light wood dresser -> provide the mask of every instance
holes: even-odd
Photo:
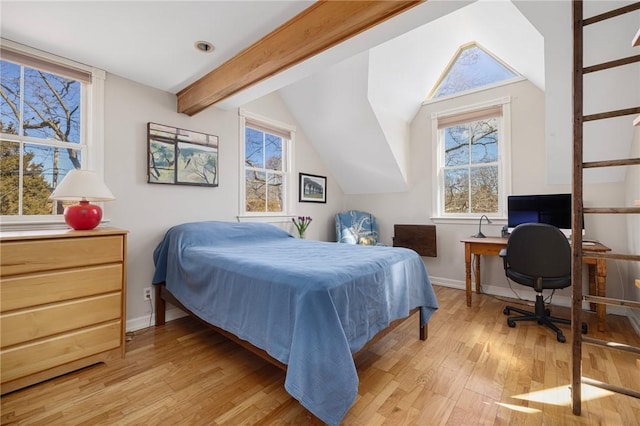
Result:
[[[98,228],[88,231],[76,231],[72,230],[7,232],[0,233],[0,374],[2,394],[30,385],[97,363],[124,357],[126,286],[126,243],[127,231],[113,228]]]

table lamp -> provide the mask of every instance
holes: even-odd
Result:
[[[486,236],[482,233],[481,229],[482,219],[485,218],[488,224],[491,224],[492,222],[486,215],[482,215],[480,218],[478,232],[477,234],[472,237],[477,238],[486,238]]]
[[[64,213],[65,220],[68,225],[75,230],[89,230],[95,228],[100,222],[102,218],[102,210],[99,206],[88,203],[91,201],[105,201],[114,200],[115,197],[94,171],[74,169],[68,172],[62,181],[55,189],[49,198],[50,200],[79,201],[79,204],[72,205],[65,208]]]

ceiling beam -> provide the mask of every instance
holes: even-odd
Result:
[[[367,1],[342,1],[320,0],[226,62],[206,75],[177,93],[177,112],[193,115],[212,105],[326,50],[398,14],[423,2],[425,0]]]

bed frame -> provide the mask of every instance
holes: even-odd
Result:
[[[277,360],[271,356],[265,351],[252,345],[247,341],[241,339],[229,332],[208,323],[199,317],[181,304],[170,292],[166,287],[165,283],[155,284],[155,326],[165,325],[166,304],[167,302],[179,308],[210,328],[223,335],[248,350],[281,369],[286,371],[287,365]],[[426,340],[428,336],[428,331],[427,324],[420,326],[422,323],[422,314],[421,309],[417,308],[412,310],[407,318],[402,318],[394,321],[385,329],[376,334],[361,350],[353,354],[354,358],[368,349],[368,347],[378,341],[393,330],[418,311],[420,316],[419,329],[419,336],[420,340]]]

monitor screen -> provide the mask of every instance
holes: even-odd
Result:
[[[562,230],[566,235],[570,235],[572,224],[572,198],[570,193],[565,194],[523,195],[514,195],[508,197],[508,227],[510,231],[518,225],[525,223],[544,223],[556,226]]]

